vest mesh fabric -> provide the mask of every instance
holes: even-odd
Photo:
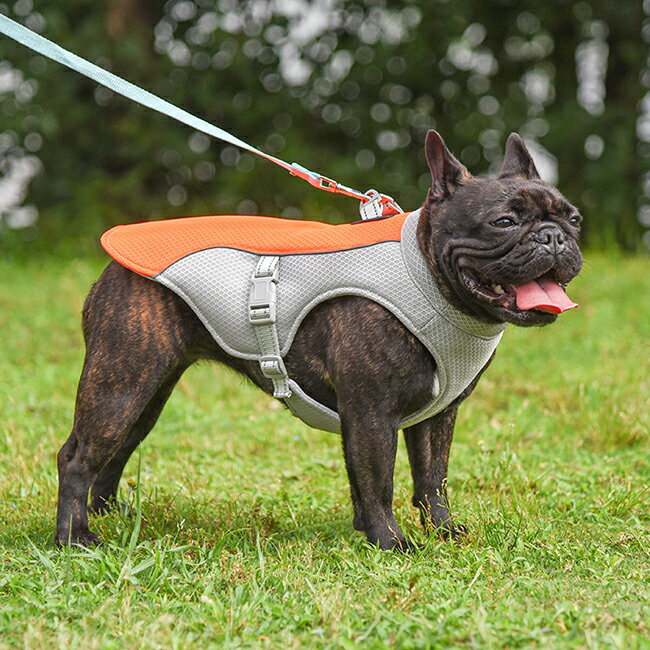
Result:
[[[277,330],[282,357],[287,354],[301,321],[315,305],[337,296],[352,295],[365,297],[386,307],[426,346],[436,361],[437,371],[430,403],[401,422],[400,427],[410,426],[441,411],[460,395],[488,361],[499,341],[505,325],[489,325],[459,312],[445,300],[432,280],[416,240],[419,210],[405,218],[401,233],[401,241],[384,241],[358,248],[321,253],[296,253],[280,256],[277,290]],[[248,298],[251,280],[259,255],[246,251],[217,247],[193,253],[173,263],[153,278],[181,296],[197,314],[220,346],[232,356],[254,360],[260,356],[254,329],[248,319]],[[309,397],[291,379],[292,396],[285,400],[290,409],[311,427],[340,433],[341,424],[337,414]]]

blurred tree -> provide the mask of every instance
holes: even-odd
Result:
[[[8,11],[10,16],[62,45],[272,153],[363,190],[374,187],[394,196],[406,210],[419,206],[430,182],[421,150],[426,129],[436,127],[475,174],[496,171],[508,132],[518,130],[529,142],[545,174],[585,211],[588,243],[637,249],[644,231],[637,214],[644,214],[642,181],[650,177],[650,102],[642,103],[650,84],[645,37],[650,31],[641,4],[632,3],[502,0],[485,4],[473,1],[247,0],[135,0],[52,2],[37,7],[31,0],[17,0]],[[356,218],[356,202],[315,191],[269,163],[218,142],[123,99],[72,72],[3,38],[0,42],[0,170],[4,175],[0,197],[0,246],[15,245],[17,239],[37,239],[33,251],[61,240],[94,243],[100,230],[117,222],[196,213],[245,212],[346,221]]]
[[[139,31],[142,38],[149,42],[151,51],[153,51],[153,36],[155,27],[164,15],[164,4],[154,0],[113,0],[105,10],[106,14],[105,22],[107,35],[114,40],[118,40],[131,37]]]

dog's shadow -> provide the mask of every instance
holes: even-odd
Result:
[[[142,496],[139,518],[133,494],[119,494],[120,500],[117,506],[102,514],[90,515],[89,520],[90,529],[99,535],[102,542],[99,548],[128,548],[135,532],[138,544],[150,545],[162,540],[163,544],[175,547],[188,545],[208,549],[247,552],[257,549],[261,543],[266,552],[282,554],[284,550],[294,547],[315,544],[327,550],[338,539],[352,545],[364,542],[366,536],[353,529],[352,513],[347,504],[323,503],[316,507],[292,508],[290,503],[282,500],[274,502],[254,497],[234,500],[216,498],[200,501],[185,497],[155,492]],[[0,532],[0,547],[14,551],[36,549],[37,553],[55,549],[53,521],[50,516],[27,519],[18,534],[14,530],[11,534]]]
[[[256,547],[260,540],[278,547],[291,546],[315,541],[326,542],[342,537],[351,541],[360,535],[352,527],[352,513],[335,504],[329,508],[307,509],[296,516],[286,504],[271,504],[253,499],[247,502],[217,499],[200,502],[184,499],[167,498],[142,499],[138,536],[140,542],[154,542],[165,537],[172,540],[174,545],[195,545],[210,548],[219,548],[244,551]],[[121,504],[110,512],[90,517],[90,528],[99,534],[101,539],[118,543],[122,540],[129,540],[134,530],[138,516],[134,504]]]

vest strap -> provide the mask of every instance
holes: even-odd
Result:
[[[279,256],[260,256],[251,280],[252,285],[249,297],[249,322],[253,326],[261,354],[258,361],[263,375],[272,380],[275,398],[287,398],[291,396],[292,392],[289,386],[289,378],[285,365],[281,356],[276,324],[276,286],[279,275]]]

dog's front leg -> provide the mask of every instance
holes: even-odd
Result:
[[[431,527],[447,535],[457,537],[465,528],[455,525],[449,510],[446,487],[449,455],[458,406],[454,404],[435,416],[405,430],[404,432],[414,484],[413,505],[419,508],[422,524],[427,529]]]
[[[341,408],[339,412],[342,420],[342,434],[344,455],[351,488],[351,493],[354,510],[354,528],[365,533],[371,544],[377,544],[383,549],[410,550],[410,546],[396,522],[392,509],[393,493],[393,480],[397,443],[397,433],[396,424],[390,419],[373,414],[371,417],[354,409]]]

